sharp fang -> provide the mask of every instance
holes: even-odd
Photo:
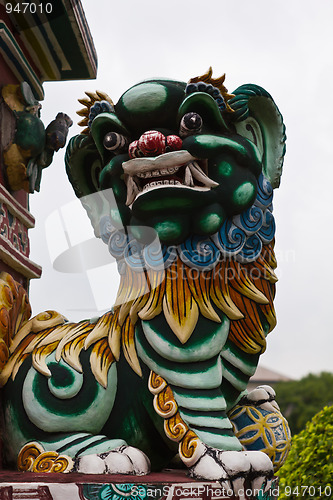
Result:
[[[189,186],[193,187],[194,185],[194,183],[191,171],[189,167],[187,166],[185,170],[184,184],[187,186]]]
[[[129,206],[133,203],[136,197],[139,192],[139,189],[132,176],[129,176],[127,180],[127,196],[126,205]]]
[[[196,180],[200,182],[205,186],[210,188],[218,186],[219,184],[214,181],[207,176],[202,170],[196,162],[193,162],[188,164],[187,168],[189,168],[191,172],[191,173]]]

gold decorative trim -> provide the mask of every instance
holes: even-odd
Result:
[[[210,84],[219,89],[222,95],[225,100],[226,106],[226,111],[231,112],[235,112],[229,105],[227,101],[235,95],[228,93],[227,89],[224,85],[226,75],[224,74],[218,78],[212,78],[213,71],[211,65],[207,72],[203,75],[196,77],[190,79],[188,83],[196,83],[201,81]]]
[[[167,384],[165,380],[160,376],[155,373],[156,372],[151,371],[148,383],[148,387],[150,392],[155,395],[159,393],[165,388]]]
[[[66,473],[70,472],[73,468],[74,464],[73,460],[69,457],[64,455],[60,455],[56,452],[45,452],[38,457],[35,461],[32,468],[32,472],[45,472],[62,473]]]
[[[25,445],[20,451],[18,456],[17,463],[18,470],[23,471],[28,471],[32,470],[33,465],[36,458],[44,452],[44,448],[40,444],[36,442],[30,442]]]
[[[105,93],[100,91],[96,91],[96,93],[90,92],[84,92],[88,98],[77,99],[85,107],[78,111],[77,110],[77,114],[83,118],[78,124],[79,126],[86,127],[81,133],[87,135],[89,134],[90,130],[88,126],[89,117],[90,109],[94,104],[95,102],[104,100],[113,106],[114,104],[110,97]]]
[[[182,441],[188,429],[186,425],[180,417],[178,412],[173,416],[167,419],[165,419],[164,424],[164,429],[166,434],[169,439],[173,441],[178,442]]]
[[[0,339],[0,372],[2,371],[6,364],[8,360],[9,356],[9,351],[7,346],[3,339]],[[1,310],[0,312],[1,314]]]
[[[151,371],[148,383],[148,387],[150,391],[154,396],[153,405],[156,413],[164,419],[164,428],[166,436],[171,440],[179,443],[178,449],[180,457],[184,464],[189,467],[193,465],[197,462],[204,452],[205,446],[195,433],[192,431],[182,419],[178,410],[178,406],[173,395],[172,389],[162,377]]]
[[[173,396],[172,390],[171,390],[170,386],[166,385],[166,387],[159,393],[155,395],[154,400],[154,408],[157,413],[162,417],[166,419],[173,417],[177,412],[178,408]]]
[[[49,473],[47,472],[58,473],[68,473],[73,469],[74,463],[70,456],[62,455],[54,451],[45,451],[39,442],[28,442],[20,451],[17,462],[18,470],[23,471],[38,472]]]
[[[0,275],[0,374],[1,374],[6,365],[10,355],[10,348],[16,335],[19,330],[27,321],[31,314],[31,308],[29,302],[27,293],[23,287],[13,279],[9,273],[1,272]]]
[[[179,448],[179,454],[182,461],[187,467],[193,466],[200,458],[203,454],[205,450],[205,446],[203,443],[192,430],[188,430],[183,438],[180,443]]]

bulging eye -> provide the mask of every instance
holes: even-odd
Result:
[[[184,115],[181,120],[180,125],[179,133],[180,137],[185,137],[196,134],[201,132],[203,121],[200,115],[194,112],[189,112]]]
[[[109,151],[116,153],[123,151],[128,147],[129,141],[127,137],[121,134],[114,132],[108,132],[105,136],[103,142],[103,146]]]

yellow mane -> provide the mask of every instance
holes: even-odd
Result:
[[[135,272],[129,266],[122,275],[115,306],[112,311],[105,314],[93,324],[88,320],[77,323],[70,323],[60,314],[54,311],[44,312],[29,320],[30,306],[22,291],[8,275],[2,276],[2,291],[10,289],[15,298],[13,302],[2,300],[2,316],[6,311],[13,314],[13,304],[17,304],[20,296],[20,309],[15,309],[16,316],[21,318],[18,329],[1,342],[9,352],[0,374],[0,386],[4,385],[10,376],[14,379],[19,368],[28,355],[32,355],[32,363],[35,369],[47,376],[51,375],[46,363],[46,356],[55,351],[57,361],[61,358],[77,371],[82,372],[82,368],[79,358],[81,351],[91,347],[90,363],[93,374],[101,385],[106,387],[108,370],[112,363],[118,360],[122,351],[131,368],[139,375],[142,374],[135,346],[135,325],[138,320],[150,320],[158,315],[163,314],[171,329],[181,343],[185,343],[190,337],[197,323],[200,314],[213,321],[220,322],[216,309],[225,314],[231,321],[229,339],[243,351],[252,354],[261,353],[265,350],[267,333],[273,329],[276,323],[273,302],[276,278],[273,270],[276,266],[272,243],[265,246],[259,258],[251,264],[241,264],[232,258],[220,260],[216,267],[211,271],[201,272],[187,266],[178,258],[170,267],[162,271]],[[263,317],[268,327],[263,325]]]

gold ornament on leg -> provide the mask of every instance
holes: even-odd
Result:
[[[178,410],[178,406],[174,398],[172,390],[165,380],[162,377],[151,371],[148,384],[149,391],[154,394],[154,409],[164,420],[164,428],[166,436],[171,440],[179,443],[179,455],[184,464],[189,467],[197,462],[205,451],[205,446],[197,436],[187,425],[182,419]]]
[[[68,473],[73,469],[74,463],[72,459],[65,455],[61,455],[54,451],[45,451],[43,447],[37,442],[29,442],[20,451],[17,462],[18,470],[22,471],[39,472]]]

